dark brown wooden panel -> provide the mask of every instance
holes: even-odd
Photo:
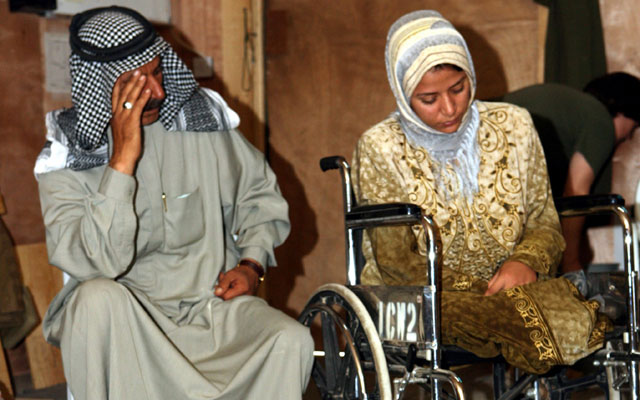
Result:
[[[0,98],[0,190],[4,197],[7,213],[3,218],[16,244],[31,243],[43,241],[44,237],[36,183],[32,171],[37,154],[44,143],[44,122],[42,105],[43,93],[43,82],[40,49],[40,38],[38,17],[34,15],[9,13],[7,1],[0,1],[0,63],[0,87],[2,91]]]

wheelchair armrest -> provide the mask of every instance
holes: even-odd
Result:
[[[575,196],[555,198],[554,200],[556,208],[559,214],[563,216],[572,216],[583,215],[589,213],[600,213],[609,211],[616,207],[624,207],[624,201],[623,197],[617,194],[609,194],[605,195],[591,195]]]
[[[351,211],[345,214],[345,223],[347,227],[356,229],[379,226],[384,226],[404,224],[413,224],[420,223],[422,216],[422,211],[420,207],[414,204],[406,203],[388,203],[386,204],[381,204],[361,206],[354,207]]]

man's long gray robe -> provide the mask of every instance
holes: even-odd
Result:
[[[76,399],[299,399],[308,381],[313,359],[313,344],[307,329],[255,296],[241,296],[225,302],[212,294],[219,272],[233,268],[239,258],[252,258],[264,265],[275,265],[273,248],[284,240],[289,230],[287,205],[279,192],[275,177],[260,154],[237,131],[205,133],[166,132],[160,123],[144,127],[144,149],[134,178],[104,166],[82,171],[61,170],[40,175],[39,184],[50,262],[72,277],[49,307],[43,325],[46,339],[61,347],[66,376]]]

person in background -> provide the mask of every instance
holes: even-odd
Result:
[[[640,79],[626,72],[616,72],[599,77],[588,83],[583,92],[561,84],[540,84],[527,87],[504,95],[500,100],[526,108],[531,115],[545,152],[553,194],[557,197],[583,195],[597,193],[609,193],[611,185],[611,157],[617,145],[628,139],[640,123]],[[583,231],[585,223],[585,217],[576,217],[562,219],[563,235],[567,244],[561,265],[562,272],[581,271],[584,266],[581,257],[585,236]]]

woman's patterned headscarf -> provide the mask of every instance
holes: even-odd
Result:
[[[476,79],[472,60],[465,41],[457,30],[437,12],[428,10],[411,12],[403,16],[392,25],[388,33],[385,56],[388,79],[397,103],[396,115],[406,136],[412,145],[426,149],[430,155],[438,164],[438,171],[433,171],[439,186],[443,186],[444,177],[451,169],[460,183],[466,197],[470,199],[477,190],[477,178],[479,166],[476,135],[479,125],[479,116],[474,100],[476,85]],[[467,75],[471,89],[471,94],[469,107],[458,130],[453,133],[443,133],[432,128],[419,118],[410,105],[410,98],[425,73],[434,67],[442,64],[451,64],[461,68]]]
[[[159,119],[166,130],[212,131],[236,128],[240,122],[237,116],[218,94],[207,89],[200,89],[193,75],[169,45],[155,31],[150,23],[136,11],[126,8],[114,6],[89,10],[74,16],[70,26],[70,42],[72,50],[70,60],[72,108],[54,111],[47,115],[48,142],[36,164],[36,174],[66,167],[76,170],[83,170],[107,163],[109,158],[107,130],[111,117],[111,99],[113,86],[120,75],[143,66],[160,56],[163,76],[163,85],[166,95],[159,112]]]

